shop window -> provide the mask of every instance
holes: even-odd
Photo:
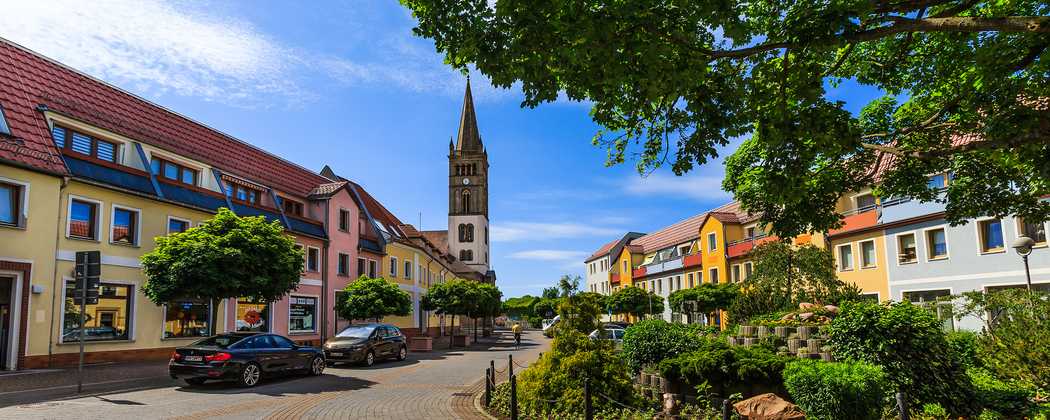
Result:
[[[182,338],[205,337],[212,335],[211,320],[211,306],[208,301],[196,299],[172,301],[165,305],[165,321],[164,338]]]
[[[337,267],[337,274],[341,276],[348,276],[349,274],[348,269],[349,271],[349,260],[350,256],[346,254],[341,253],[338,254]]]
[[[1045,222],[1030,222],[1020,218],[1018,222],[1019,223],[1020,229],[1023,235],[1033,239],[1039,247],[1047,244]]]
[[[71,199],[68,224],[68,235],[73,238],[96,240],[98,239],[98,230],[97,226],[98,216],[98,203],[85,201],[77,199]]]
[[[977,222],[980,242],[980,250],[984,253],[1000,252],[1004,250],[1004,240],[1002,230],[1001,221],[997,219],[990,219]]]
[[[190,221],[186,220],[169,217],[168,222],[168,234],[175,233],[179,233],[184,232],[190,228]]]
[[[948,257],[948,251],[944,227],[926,231],[926,238],[927,256],[929,260],[943,259]]]
[[[861,253],[861,268],[872,268],[876,267],[876,253],[874,240],[859,242]]]
[[[270,331],[269,321],[270,305],[266,302],[250,298],[239,298],[236,303],[236,312],[235,331],[268,332]]]
[[[289,296],[289,333],[312,333],[317,331],[317,297]]]
[[[118,207],[114,207],[113,210],[111,232],[111,242],[116,244],[137,245],[138,243],[137,233],[139,220],[139,211]]]
[[[911,233],[906,234],[897,235],[898,253],[898,260],[900,264],[906,264],[915,263],[917,260],[917,250],[916,246],[915,235]]]
[[[17,226],[21,225],[21,218],[24,186],[0,182],[0,225]]]
[[[65,309],[63,313],[63,323],[62,342],[69,343],[78,341],[83,330],[84,341],[100,341],[129,340],[131,323],[130,316],[132,309],[132,286],[119,284],[105,283],[100,284],[100,293],[98,303],[86,305],[84,313],[84,325],[80,326],[80,302],[74,300],[76,285],[74,281],[67,281],[65,287]]]

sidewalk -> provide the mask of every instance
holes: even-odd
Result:
[[[0,407],[23,404],[95,394],[156,387],[171,386],[178,383],[168,376],[166,360],[146,362],[120,363],[88,365],[84,367],[83,374],[84,392],[78,395],[76,389],[78,376],[76,368],[44,369],[16,371],[0,373]]]

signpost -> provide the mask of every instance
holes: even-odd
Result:
[[[79,353],[78,372],[77,393],[82,393],[83,374],[86,313],[86,304],[98,304],[101,268],[100,263],[100,251],[80,251],[76,253],[74,274],[75,284],[73,299],[78,300],[80,305],[79,322]]]

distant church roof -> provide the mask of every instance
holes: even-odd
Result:
[[[456,152],[483,152],[484,150],[479,132],[471,90],[469,76],[467,82],[461,115],[461,120],[459,126],[455,148]]]

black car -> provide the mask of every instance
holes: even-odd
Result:
[[[312,375],[321,375],[325,367],[324,353],[315,348],[297,345],[288,338],[276,334],[235,332],[218,335],[203,339],[188,346],[176,348],[169,363],[169,374],[174,379],[183,379],[190,385],[199,385],[208,380],[236,381],[240,386],[249,387],[255,386],[263,375],[269,375],[289,373],[300,373]]]
[[[324,354],[329,364],[339,362],[362,363],[367,366],[372,366],[376,360],[387,359],[405,360],[407,356],[407,341],[404,335],[397,327],[385,324],[370,323],[349,326],[327,341],[324,346]]]

